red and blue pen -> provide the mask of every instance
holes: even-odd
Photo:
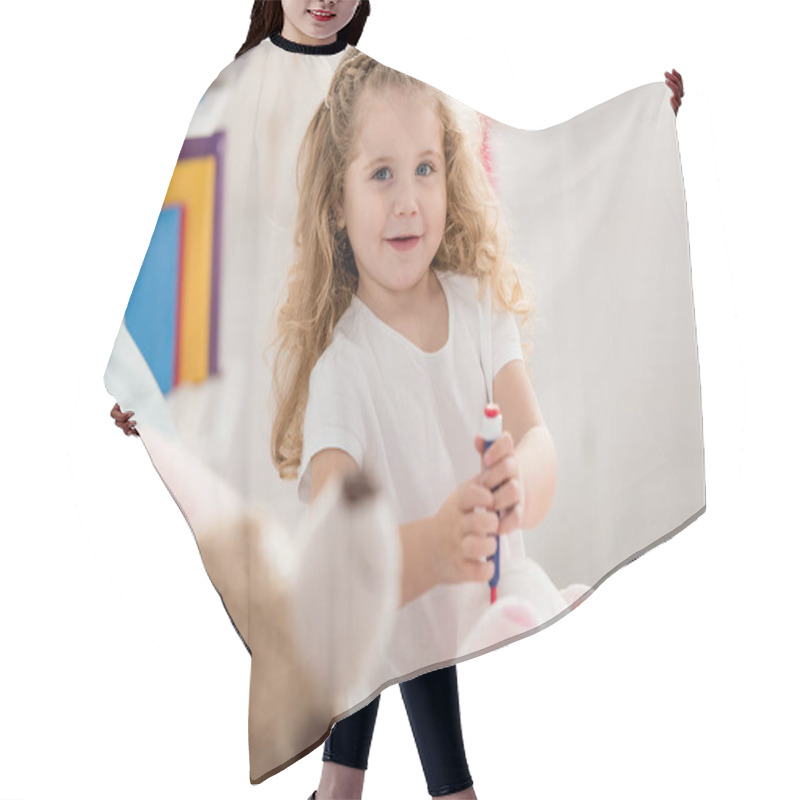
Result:
[[[496,440],[502,435],[502,415],[499,408],[495,403],[485,405],[481,428],[481,436],[484,441],[484,454]],[[495,555],[489,557],[494,563],[494,573],[489,583],[491,603],[495,603],[497,596],[497,587],[500,576],[500,555],[499,534],[493,534],[496,541]],[[482,461],[482,470],[486,472],[486,465]],[[500,518],[500,512],[496,511],[497,515]]]

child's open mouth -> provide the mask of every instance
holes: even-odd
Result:
[[[419,242],[420,238],[419,236],[413,236],[411,237],[399,237],[387,240],[390,245],[397,250],[402,251],[406,251],[411,249]]]
[[[336,15],[332,13],[325,11],[313,9],[309,9],[308,13],[312,15],[316,19],[322,21],[328,21]]]

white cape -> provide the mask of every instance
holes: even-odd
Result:
[[[252,657],[250,709],[250,778],[259,783],[321,744],[334,721],[364,706],[386,686],[476,655],[537,631],[569,612],[614,571],[685,527],[705,510],[702,419],[685,201],[670,90],[661,82],[637,88],[550,129],[526,132],[486,119],[493,179],[511,234],[511,260],[531,272],[538,303],[531,365],[537,395],[558,452],[559,485],[552,509],[536,530],[518,532],[525,547],[504,565],[497,604],[487,606],[485,585],[465,589],[475,600],[443,611],[434,622],[457,641],[448,651],[414,642],[413,626],[396,620],[428,616],[446,589],[440,586],[397,612],[400,553],[394,513],[381,493],[353,503],[343,482],[334,480],[311,511],[298,500],[296,482],[281,480],[270,459],[270,360],[265,351],[285,289],[297,204],[295,168],[299,144],[343,54],[308,55],[286,51],[267,39],[224,69],[198,105],[152,242],[104,374],[107,388],[124,410],[134,409],[143,444],[194,533],[209,577]],[[475,113],[462,107],[464,119],[478,125]],[[391,652],[408,654],[401,662],[386,655]]]

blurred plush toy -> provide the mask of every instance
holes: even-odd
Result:
[[[382,652],[392,633],[393,616],[400,599],[401,552],[396,522],[385,499],[363,472],[331,479],[310,509],[307,521],[292,537],[266,510],[248,508],[234,490],[182,444],[148,425],[139,423],[140,436],[162,479],[168,485],[192,529],[210,578],[225,603],[226,611],[252,656],[249,719],[251,774],[256,777],[318,743],[327,733],[331,720],[382,688],[376,680]],[[476,621],[470,621],[457,655],[474,653],[534,628],[565,610],[588,592],[588,587],[573,585],[560,593],[537,563],[528,558],[522,569],[506,569],[498,588],[498,602],[487,606]],[[449,629],[457,620],[442,619],[442,625]],[[342,621],[332,631],[330,620]]]

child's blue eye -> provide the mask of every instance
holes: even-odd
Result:
[[[424,177],[432,174],[435,170],[432,164],[426,162],[419,165],[417,169],[417,175],[420,175]],[[390,171],[388,167],[383,167],[375,172],[372,177],[380,181],[386,180]],[[420,169],[427,170],[420,173]]]

